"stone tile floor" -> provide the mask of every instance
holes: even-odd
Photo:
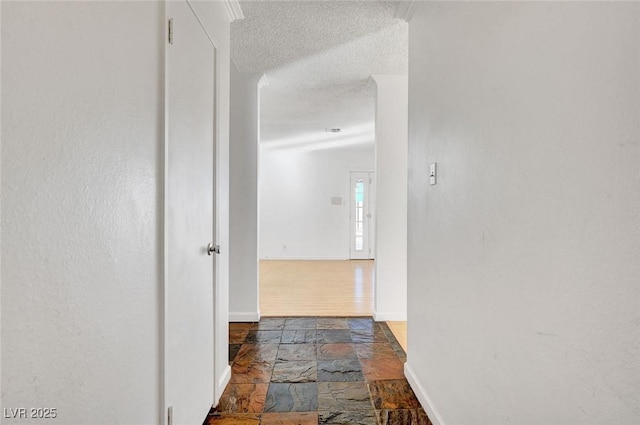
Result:
[[[338,425],[432,425],[403,375],[403,364],[407,356],[385,323],[374,322],[371,318],[297,318],[266,318],[257,323],[230,323],[230,350],[232,373],[231,381],[216,408],[211,410],[203,425]]]

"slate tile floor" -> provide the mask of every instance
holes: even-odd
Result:
[[[385,323],[378,323],[369,318],[297,318],[265,318],[257,323],[231,323],[229,354],[232,367],[232,378],[217,407],[210,412],[203,425],[432,425],[403,375],[403,365],[406,355]]]

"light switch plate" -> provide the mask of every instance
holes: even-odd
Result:
[[[435,185],[436,183],[436,163],[432,163],[430,166],[429,179],[430,185]]]

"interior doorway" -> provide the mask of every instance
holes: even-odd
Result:
[[[375,259],[375,172],[350,172],[350,259]]]

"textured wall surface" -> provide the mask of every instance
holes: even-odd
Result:
[[[423,401],[430,401],[442,425],[636,424],[640,415],[640,279],[640,3],[419,3],[410,25],[409,332],[408,372]],[[438,162],[438,185],[428,185],[428,163]]]
[[[161,338],[161,202],[163,119],[162,77],[165,22],[162,3],[2,3],[2,329],[2,407],[56,407],[59,423],[74,424],[160,423],[162,417]],[[215,354],[216,403],[229,379],[228,351],[229,95],[229,19],[223,2],[191,2],[217,49],[217,167],[216,190],[218,242],[223,252],[217,259]]]
[[[43,422],[66,424],[152,424],[161,421],[159,260],[159,166],[162,137],[162,72],[163,21],[160,3],[31,2],[2,2],[2,361],[2,408],[57,408],[57,417]],[[43,423],[42,419],[3,419],[3,424]]]

